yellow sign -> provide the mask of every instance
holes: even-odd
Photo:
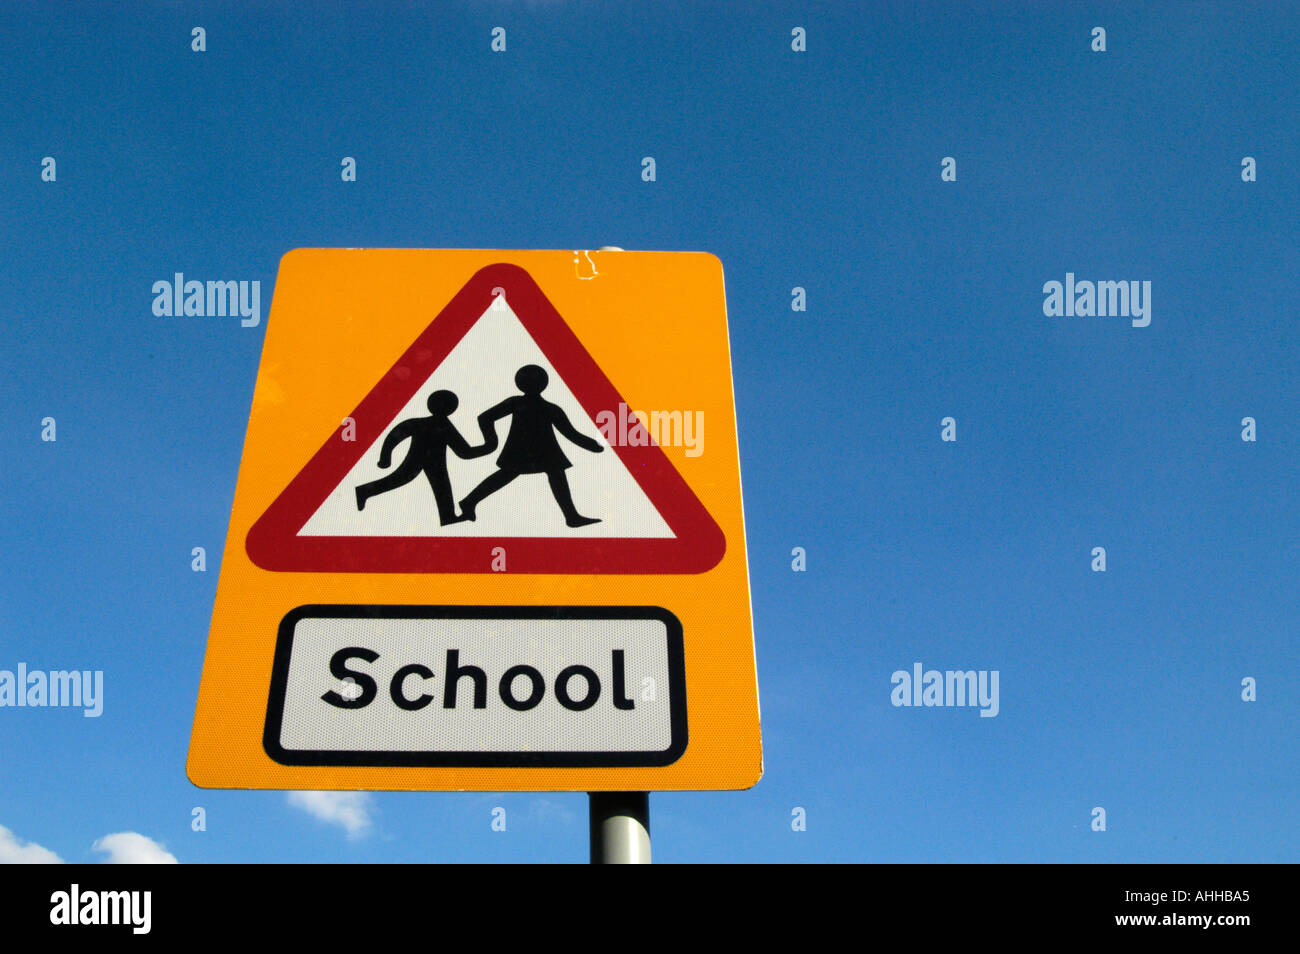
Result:
[[[298,249],[282,259],[250,415],[191,740],[187,774],[197,786],[289,789],[634,791],[747,788],[762,775],[759,716],[722,264],[706,253]]]

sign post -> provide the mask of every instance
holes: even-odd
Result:
[[[651,845],[649,831],[649,798],[646,792],[599,792],[589,794],[591,860],[592,864],[647,864],[651,862]]]
[[[757,688],[722,267],[705,252],[298,249],[283,257],[271,306],[222,564],[187,765],[190,780],[203,787],[368,790],[585,791],[591,793],[593,858],[648,860],[648,791],[750,788],[762,774]]]

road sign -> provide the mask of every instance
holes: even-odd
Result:
[[[299,249],[283,258],[269,318],[222,565],[187,772],[198,786],[248,788],[640,791],[747,788],[762,774],[757,695],[722,270],[717,258],[703,253]]]

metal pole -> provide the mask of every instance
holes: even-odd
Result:
[[[592,864],[651,864],[651,845],[649,831],[649,798],[647,792],[591,792],[589,796],[590,826],[590,860]]]

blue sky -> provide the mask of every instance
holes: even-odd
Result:
[[[1297,727],[1298,548],[1295,275],[1300,272],[1296,12],[1289,4],[628,4],[624,3],[7,5],[1,7],[0,210],[5,491],[0,497],[0,667],[104,669],[105,712],[0,708],[0,847],[32,842],[71,862],[112,857],[106,834],[139,832],[182,861],[583,861],[587,855],[585,795],[383,794],[306,810],[279,794],[196,790],[183,773],[190,725],[264,325],[153,316],[151,285],[175,273],[262,281],[265,315],[281,254],[297,246],[710,250],[726,268],[767,774],[752,792],[653,795],[655,857],[668,861],[1294,861],[1300,851]],[[1000,712],[891,706],[890,675],[913,665],[1000,671]],[[1151,281],[1152,322],[1044,316],[1042,287],[1070,270],[1081,279]],[[340,182],[340,157],[357,157],[358,181]],[[208,573],[190,572],[190,549],[208,550]],[[958,442],[940,441],[940,419],[957,418]],[[507,28],[507,52],[488,50],[493,26]],[[1107,572],[1089,570],[1092,547],[1107,548]],[[190,51],[191,27],[207,29],[207,52]],[[1242,182],[1241,157],[1257,159],[1258,182]],[[791,572],[792,547],[807,548],[807,572]],[[807,312],[790,310],[792,287],[807,288]],[[943,156],[957,159],[957,182],[940,181]],[[1107,29],[1107,52],[1089,49],[1093,26]],[[1258,702],[1241,701],[1242,678],[1258,680]],[[42,157],[56,157],[57,181],[41,182]],[[807,52],[790,50],[793,27],[807,28]],[[490,830],[493,807],[507,808],[507,832]],[[1107,831],[1089,830],[1094,806],[1107,809]],[[1240,440],[1244,416],[1257,419],[1258,441]],[[57,442],[40,441],[44,417],[57,419]],[[639,177],[645,155],[656,157],[657,182]],[[207,831],[191,831],[193,807],[206,808]],[[793,807],[807,810],[807,831],[791,831]]]

